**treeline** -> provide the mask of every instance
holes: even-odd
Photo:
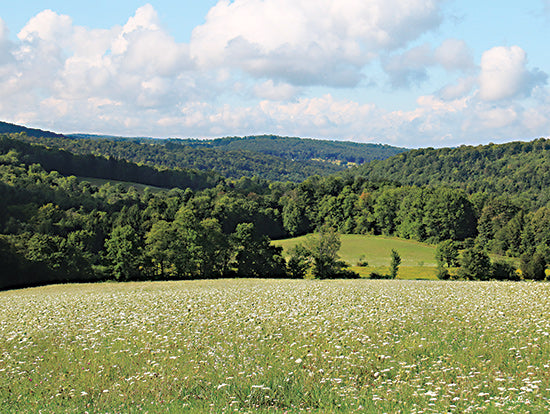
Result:
[[[159,192],[139,191],[130,186],[107,184],[99,187],[59,172],[72,165],[65,157],[81,159],[67,152],[35,146],[4,137],[0,142],[0,263],[1,287],[29,285],[57,281],[161,279],[220,277],[302,277],[307,266],[313,266],[312,273],[318,277],[353,277],[335,255],[319,257],[319,252],[327,251],[325,238],[303,251],[295,251],[289,261],[284,261],[280,250],[270,244],[270,239],[301,235],[320,230],[329,237],[335,232],[390,235],[433,243],[450,241],[471,252],[492,252],[520,258],[526,275],[536,274],[528,269],[545,269],[550,260],[550,207],[531,208],[522,198],[485,192],[469,193],[462,189],[442,185],[410,186],[387,181],[370,181],[361,176],[313,176],[298,184],[289,182],[269,182],[255,177],[224,181],[218,177],[194,188],[184,181],[178,188]],[[95,161],[85,168],[86,176],[93,176],[112,160],[92,156]],[[124,164],[128,171],[136,171],[136,178],[124,177],[128,181],[143,182],[140,172],[151,167]],[[476,272],[468,271],[464,277],[475,278]]]
[[[344,170],[347,166],[313,160],[299,161],[265,153],[247,150],[242,148],[229,149],[221,147],[212,148],[199,146],[189,145],[192,141],[139,139],[81,139],[62,137],[50,138],[21,135],[17,138],[26,142],[64,150],[73,154],[84,156],[91,154],[163,169],[192,169],[206,173],[214,172],[226,178],[238,179],[242,177],[257,177],[273,181],[287,181],[300,182],[312,175],[328,175]]]
[[[293,160],[305,161],[317,159],[344,164],[348,163],[361,164],[375,160],[388,158],[408,150],[406,149],[382,144],[360,143],[345,141],[336,141],[277,136],[273,135],[261,135],[263,136],[230,137],[202,140],[173,140],[179,143],[195,147],[217,148],[228,150],[244,150],[257,152]]]
[[[72,176],[66,177],[56,171],[48,172],[38,164],[27,165],[21,162],[21,155],[12,150],[0,155],[0,198],[4,201],[0,206],[0,288],[37,285],[42,283],[89,281],[112,279],[123,281],[130,280],[187,279],[226,277],[303,277],[304,265],[322,268],[317,277],[356,277],[353,273],[345,270],[335,254],[325,257],[322,249],[313,247],[300,253],[298,261],[285,262],[281,249],[270,244],[270,237],[281,237],[288,234],[284,228],[279,201],[290,185],[273,183],[264,194],[250,192],[261,183],[246,179],[235,182],[221,182],[215,187],[199,191],[178,188],[161,192],[138,191],[132,187],[106,184],[98,187]]]
[[[0,135],[0,153],[6,153],[12,150],[21,155],[20,161],[27,165],[40,164],[46,171],[57,171],[64,175],[71,175],[134,182],[164,188],[171,188],[178,187],[183,188],[200,189],[212,187],[223,179],[220,175],[212,171],[202,171],[190,169],[183,170],[179,169],[159,169],[151,166],[141,165],[117,158],[116,155],[105,156],[89,154],[77,154],[55,148],[48,148],[41,145],[33,145],[23,141],[29,138],[23,134],[13,134],[9,135]],[[63,138],[52,138],[57,141]]]
[[[456,148],[444,148],[438,149],[428,148],[408,151],[386,160],[375,161],[350,170],[345,173],[351,176],[361,176],[368,180],[391,180],[405,185],[426,186],[449,186],[462,189],[469,194],[484,193],[490,196],[497,194],[515,198],[529,209],[546,206],[550,201],[550,140],[541,138],[530,142],[516,142],[475,146],[463,146]]]

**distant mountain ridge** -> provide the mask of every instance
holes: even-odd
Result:
[[[24,133],[30,136],[51,138],[64,137],[64,135],[55,133],[50,131],[41,130],[41,129],[30,128],[23,126],[18,125],[0,121],[0,133],[10,134],[15,133]]]
[[[400,153],[408,149],[379,144],[370,144],[345,141],[331,141],[285,137],[271,135],[209,139],[163,139],[140,137],[135,138],[82,134],[60,135],[10,124],[0,125],[0,133],[24,133],[19,139],[27,142],[65,150],[78,155],[90,154],[111,158],[123,159],[127,161],[159,168],[178,169],[192,169],[204,171],[214,171],[227,178],[257,177],[272,181],[284,181],[301,182],[313,175],[325,176],[345,170],[350,166],[378,159],[384,159]]]

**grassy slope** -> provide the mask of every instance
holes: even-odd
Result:
[[[391,259],[391,250],[395,249],[401,257],[402,261],[398,277],[410,279],[424,278],[429,279],[435,279],[436,268],[435,253],[435,246],[414,241],[390,237],[366,235],[341,235],[342,246],[339,253],[341,258],[352,265],[353,270],[357,271],[363,276],[367,276],[374,271],[383,273],[388,271]],[[286,251],[298,243],[307,243],[308,235],[295,238],[273,241],[274,244],[282,246]],[[355,266],[362,256],[369,263],[369,267],[361,268]]]
[[[170,191],[167,189],[138,183],[108,179],[110,180],[105,179],[88,177],[77,177],[79,181],[87,182],[95,186],[99,187],[108,183],[109,184],[114,186],[120,184],[125,188],[128,189],[132,187],[136,189],[140,193],[145,191],[147,187],[151,192],[155,192]]]

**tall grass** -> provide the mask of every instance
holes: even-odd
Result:
[[[359,412],[546,412],[550,409],[549,342],[550,320],[550,284],[355,280],[351,281],[222,280],[214,281],[77,285],[55,286],[0,293],[0,413],[119,412]]]

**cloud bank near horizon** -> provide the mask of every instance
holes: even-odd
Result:
[[[437,30],[446,18],[441,0],[411,0],[405,3],[395,0],[344,1],[272,0],[221,0],[208,12],[204,24],[194,28],[189,43],[178,42],[163,26],[155,9],[149,4],[139,8],[127,21],[105,30],[76,26],[70,17],[46,9],[30,19],[13,39],[4,20],[0,20],[0,116],[8,121],[65,132],[96,132],[110,134],[169,137],[209,137],[227,135],[274,134],[385,143],[410,147],[456,145],[462,143],[519,139],[550,135],[550,90],[547,85],[547,72],[530,66],[527,52],[518,45],[493,47],[485,51],[477,63],[468,43],[458,38],[443,39],[439,44],[423,43],[423,37]],[[391,108],[368,97],[374,91],[390,94],[424,85],[435,72],[443,79],[437,89],[420,91],[415,101],[401,107],[394,103]]]

